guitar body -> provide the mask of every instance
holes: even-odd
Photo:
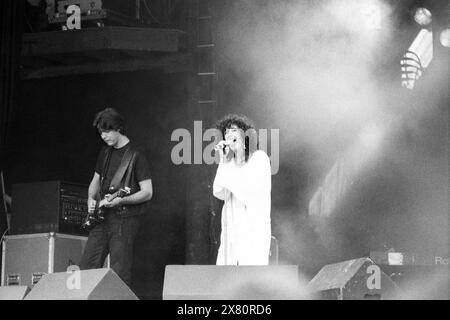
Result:
[[[83,223],[82,228],[90,231],[96,226],[104,221],[106,216],[105,203],[110,202],[114,199],[118,197],[122,198],[130,193],[130,188],[126,187],[115,192],[116,193],[106,195],[101,201],[97,203],[95,210],[91,213],[87,214]]]
[[[100,208],[97,207],[92,213],[88,213],[82,225],[83,228],[89,231],[95,227],[97,225],[104,221],[105,217],[105,214],[104,209]]]

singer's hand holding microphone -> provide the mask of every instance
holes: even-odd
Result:
[[[224,159],[225,154],[225,158],[228,162],[233,156],[233,152],[231,147],[230,149],[230,145],[235,144],[237,140],[235,137],[225,140],[220,141],[214,148],[214,150],[218,151],[220,156],[221,163]]]
[[[231,144],[236,142],[238,140],[235,138],[234,138],[227,140],[223,140],[218,143],[214,148],[216,151],[223,150],[225,148],[230,146]]]

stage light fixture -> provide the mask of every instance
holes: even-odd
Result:
[[[445,47],[450,48],[450,28],[446,28],[448,29],[444,29],[440,34],[440,41],[441,45]]]
[[[420,78],[423,72],[428,66],[433,58],[433,36],[432,31],[422,28],[409,48],[404,55],[400,62],[402,74],[401,76],[402,80],[402,86],[403,86],[409,89],[413,89],[416,81]]]
[[[427,9],[422,7],[415,10],[414,19],[419,25],[424,26],[429,25],[432,21],[432,16],[431,12]]]

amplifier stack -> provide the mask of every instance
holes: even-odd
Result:
[[[84,185],[59,181],[47,181],[45,182],[38,182],[18,184],[14,184],[12,190],[12,213],[10,234],[24,234],[54,232],[77,235],[87,235],[87,231],[81,228],[82,223],[87,214],[87,197],[88,187]]]

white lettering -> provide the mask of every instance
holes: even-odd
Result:
[[[445,258],[437,256],[435,258],[435,264],[438,265],[436,264],[445,265],[449,265],[450,263],[450,258]]]
[[[171,159],[174,164],[177,165],[184,163],[185,164],[191,164],[191,133],[186,129],[182,129],[180,128],[173,131],[171,137],[171,141],[181,141],[178,139],[182,138],[181,142],[174,146],[171,152]],[[182,155],[179,153],[182,152]]]
[[[380,289],[381,287],[381,272],[380,268],[376,265],[370,265],[369,267],[368,265],[366,272],[371,275],[367,278],[366,282],[367,288],[371,290],[376,289]]]
[[[72,274],[67,278],[66,283],[66,287],[70,290],[72,290],[77,289],[77,290],[81,289],[81,275],[79,267],[75,265],[72,265],[68,267],[66,272],[70,274]]]
[[[180,315],[204,315],[205,319],[206,318],[210,315],[211,309],[213,307],[200,307],[194,306],[196,307],[187,306],[186,304],[182,307],[178,307],[177,314]]]
[[[70,30],[77,29],[81,29],[81,20],[80,7],[76,5],[71,5],[67,8],[66,12],[68,16],[66,23],[67,29]]]

